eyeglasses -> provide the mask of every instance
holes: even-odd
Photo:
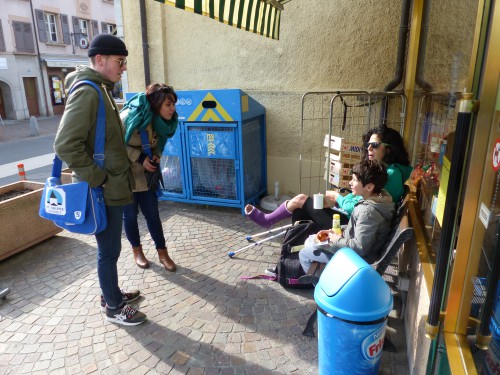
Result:
[[[115,58],[111,59],[119,63],[119,66],[122,67],[125,65],[127,65],[127,59],[113,59]]]
[[[386,143],[380,142],[366,142],[365,141],[364,146],[367,150],[371,145],[372,149],[376,149],[379,148],[380,145],[383,145],[387,147],[390,147],[391,145]]]

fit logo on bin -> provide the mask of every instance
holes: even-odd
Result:
[[[368,360],[373,361],[378,359],[382,355],[384,339],[385,335],[385,323],[380,329],[373,333],[372,333],[363,340],[361,344],[361,348],[363,356]]]

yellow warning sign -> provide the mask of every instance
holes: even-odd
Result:
[[[199,104],[189,117],[187,121],[234,121],[230,116],[210,92],[209,92]],[[203,103],[205,102],[211,102],[215,103],[214,108],[204,108]]]

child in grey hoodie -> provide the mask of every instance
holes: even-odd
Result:
[[[379,252],[385,241],[389,232],[394,210],[394,204],[391,197],[383,188],[387,181],[386,167],[383,163],[373,160],[364,160],[354,166],[352,170],[352,178],[349,184],[353,194],[363,197],[355,206],[349,221],[341,235],[336,234],[331,230],[322,230],[316,234],[317,242],[324,242],[328,240],[327,244],[320,246],[329,251],[328,255],[322,252],[318,255],[314,254],[314,248],[306,247],[300,251],[299,256],[302,267],[306,274],[313,261],[327,263],[336,251],[344,247],[351,248],[369,263],[375,261]]]

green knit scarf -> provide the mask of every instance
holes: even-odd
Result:
[[[168,139],[174,135],[178,125],[178,121],[177,118],[169,120],[163,119],[160,115],[153,112],[147,99],[145,93],[138,93],[126,102],[121,112],[128,109],[129,111],[124,120],[125,132],[125,144],[128,144],[132,135],[136,131],[145,130],[150,122],[158,137],[158,150],[161,154]]]

